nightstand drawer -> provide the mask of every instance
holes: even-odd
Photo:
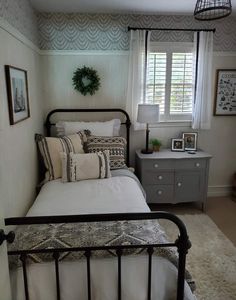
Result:
[[[174,169],[174,161],[170,160],[146,160],[142,165],[143,170],[151,170],[168,169]]]
[[[205,169],[206,167],[206,160],[202,159],[189,159],[187,160],[180,160],[176,161],[176,169],[193,169],[191,170],[198,169]]]
[[[145,170],[142,175],[142,183],[145,184],[151,185],[154,184],[159,184],[163,185],[170,184],[174,184],[174,172],[166,172],[162,171],[158,172],[154,171],[149,171]]]
[[[147,194],[147,203],[169,203],[192,202],[198,201],[202,203],[204,210],[207,197],[208,178],[209,162],[211,155],[202,151],[198,151],[194,154],[190,154],[186,152],[175,152],[168,149],[163,149],[159,152],[150,154],[142,154],[140,150],[137,149],[135,159],[136,173]]]
[[[147,186],[147,184],[144,188],[146,192],[147,198],[147,202],[150,203],[168,203],[172,202],[173,197],[174,193],[174,187],[171,185],[153,185]]]

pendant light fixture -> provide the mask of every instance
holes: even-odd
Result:
[[[196,7],[195,5],[194,15],[195,19],[205,21],[215,20],[229,16],[231,14],[232,10],[231,0],[197,0]]]

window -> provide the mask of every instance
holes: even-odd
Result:
[[[160,104],[161,121],[166,121],[191,120],[193,96],[194,94],[193,57],[193,47],[191,43],[181,43],[180,46],[171,44],[164,43],[161,45],[153,44],[151,48],[148,65],[146,96],[146,103]]]

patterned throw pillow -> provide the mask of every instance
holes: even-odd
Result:
[[[62,171],[60,154],[61,152],[70,153],[70,152],[75,153],[84,153],[83,147],[87,137],[86,134],[87,132],[82,131],[75,134],[59,138],[57,137],[45,137],[39,134],[36,135],[36,141],[46,169],[45,177],[44,182],[53,180],[62,177]]]
[[[109,155],[109,151],[103,151],[105,152],[91,153],[83,154],[65,153],[61,153],[62,167],[62,182],[73,182],[82,180],[93,179],[100,179],[107,178],[111,177],[110,166]]]
[[[126,166],[125,162],[126,146],[126,139],[122,137],[114,137],[92,136],[88,136],[87,138],[87,142],[85,146],[85,152],[94,153],[102,151],[109,150],[110,158],[110,168],[112,169],[116,169],[125,168]]]

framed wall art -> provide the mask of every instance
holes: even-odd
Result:
[[[182,137],[184,141],[184,149],[187,151],[196,151],[197,149],[197,133],[195,132],[187,132],[182,134]]]
[[[27,71],[12,66],[6,65],[5,66],[6,80],[9,112],[10,124],[13,125],[17,123],[30,117],[30,112],[28,92]]]
[[[180,152],[184,151],[184,141],[183,139],[179,139],[173,138],[172,141],[171,146],[171,150],[174,151],[182,151]]]
[[[215,98],[214,115],[223,116],[229,116],[236,115],[236,70],[234,69],[217,69],[216,83]]]

